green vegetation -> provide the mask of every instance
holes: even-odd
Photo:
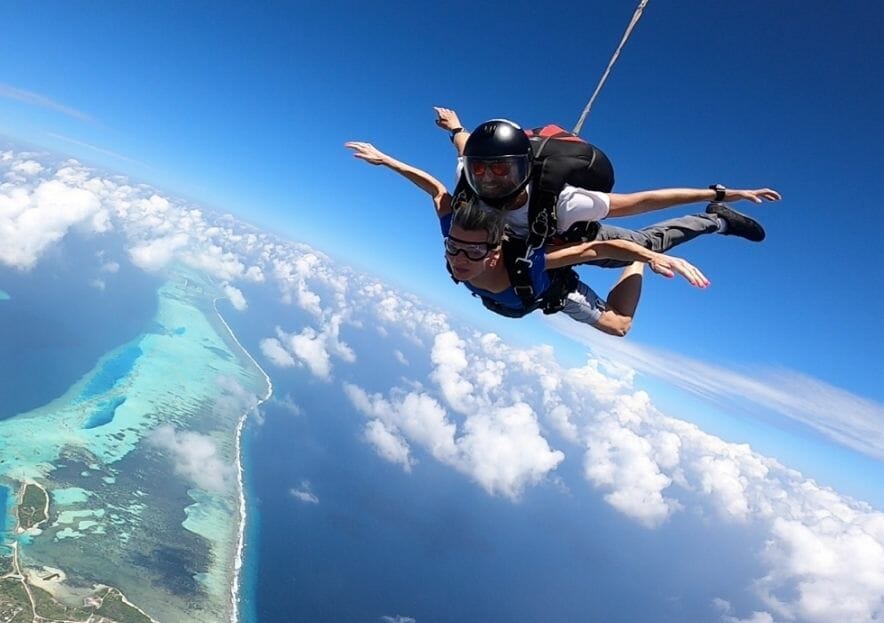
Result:
[[[11,555],[6,555],[6,550],[0,546],[0,576],[4,576],[12,572],[14,568],[13,565],[13,559]]]
[[[48,519],[46,511],[48,501],[47,492],[41,487],[35,484],[25,484],[22,500],[18,508],[18,515],[19,523],[22,529],[27,530]]]
[[[101,607],[96,610],[95,614],[111,619],[115,622],[120,623],[152,623],[150,618],[146,616],[136,609],[128,605],[124,602],[120,593],[114,589],[109,589],[102,602]]]
[[[50,593],[33,586],[28,586],[36,606],[36,614],[22,580],[10,577],[0,579],[0,620],[4,623],[33,623],[36,619],[43,623],[69,623],[73,621],[85,622],[98,619],[107,623],[154,623],[135,608],[126,604],[121,593],[114,588],[104,589],[103,597],[100,592],[93,597],[95,601],[102,600],[100,608],[86,606],[74,607],[65,606],[54,599]]]
[[[29,599],[27,593],[21,580],[13,578],[4,578],[0,580],[0,621],[11,623],[32,623],[33,619],[33,615]]]
[[[36,614],[45,619],[54,620],[79,621],[83,621],[87,620],[94,610],[91,608],[66,606],[57,601],[51,594],[44,590],[30,585],[30,591],[35,603]]]
[[[136,608],[125,603],[123,596],[116,588],[102,588],[81,606],[68,606],[58,601],[47,591],[32,585],[18,575],[15,556],[6,554],[14,551],[3,547],[0,551],[0,622],[5,623],[64,623],[100,620],[104,623],[153,623],[151,619],[143,614]],[[33,484],[26,484],[17,511],[20,527],[27,530],[47,520],[48,494],[41,486]]]

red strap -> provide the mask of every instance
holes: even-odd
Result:
[[[544,126],[525,131],[529,138],[533,137],[548,138],[571,142],[585,142],[579,137],[554,124]]]

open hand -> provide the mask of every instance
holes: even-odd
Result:
[[[766,200],[769,201],[777,201],[782,198],[779,192],[769,188],[764,188],[753,190],[737,190],[727,189],[725,192],[724,201],[729,202],[733,202],[741,200],[747,200],[759,204]]]
[[[436,125],[445,130],[448,131],[463,127],[455,111],[451,109],[439,107],[434,107],[437,117],[435,121]]]
[[[663,276],[671,278],[677,274],[681,275],[695,287],[703,288],[708,287],[711,283],[703,274],[700,270],[685,260],[678,258],[655,253],[653,258],[649,260],[648,264],[652,271]]]
[[[379,165],[384,163],[388,156],[376,148],[370,143],[352,141],[345,143],[345,147],[352,149],[354,157],[365,160],[367,162],[374,165]]]

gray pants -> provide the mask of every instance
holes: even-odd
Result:
[[[596,240],[600,241],[620,239],[634,242],[650,250],[661,253],[704,234],[716,233],[718,229],[718,218],[711,214],[699,214],[672,219],[638,230],[633,230],[601,224]],[[585,264],[611,268],[630,266],[630,261],[605,259],[585,262]]]

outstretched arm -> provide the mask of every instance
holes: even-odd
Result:
[[[465,146],[470,133],[466,131],[455,111],[451,109],[439,107],[434,107],[437,116],[435,121],[437,126],[449,132],[459,129],[462,130],[453,136],[452,142],[457,152],[458,156],[463,156]]]
[[[607,301],[607,308],[593,327],[605,333],[619,337],[624,337],[631,328],[640,298],[642,286],[644,263],[635,262],[624,269],[618,281],[608,294]]]
[[[596,259],[611,259],[646,263],[655,273],[671,278],[677,274],[681,275],[695,287],[704,288],[711,284],[701,271],[688,262],[680,258],[668,256],[652,251],[633,242],[625,240],[609,240],[570,244],[546,251],[546,268],[552,269],[579,264]]]
[[[382,165],[395,171],[412,182],[432,197],[437,214],[440,218],[451,212],[450,201],[451,197],[446,188],[441,182],[427,172],[395,159],[379,150],[369,143],[352,141],[345,143],[346,147],[352,149],[355,157],[374,165]]]
[[[695,203],[710,202],[715,199],[716,191],[711,189],[671,188],[624,194],[614,193],[609,193],[610,203],[609,218],[634,215],[659,210],[675,206]],[[728,202],[747,200],[758,203],[765,201],[777,201],[781,199],[781,195],[777,191],[767,188],[752,190],[742,190],[726,189],[723,201]]]

